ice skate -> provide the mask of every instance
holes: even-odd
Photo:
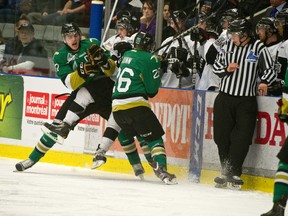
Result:
[[[214,179],[216,189],[217,188],[226,188],[227,186],[227,176],[225,175],[221,175],[219,176]]]
[[[274,203],[273,207],[269,212],[262,214],[260,215],[262,216],[284,216],[285,207],[282,206],[278,203]]]
[[[176,176],[173,174],[168,173],[164,167],[158,165],[158,163],[154,161],[150,162],[149,163],[151,167],[152,167],[156,176],[162,180],[165,184],[172,185],[177,184]]]
[[[65,139],[66,139],[70,131],[70,127],[67,123],[63,122],[59,123],[54,123],[50,124],[46,122],[42,128],[43,133],[53,140],[59,144],[63,144],[64,140]]]
[[[227,177],[227,188],[237,190],[241,190],[241,188],[244,183],[239,176],[231,176]]]
[[[95,155],[93,159],[93,163],[91,169],[95,169],[100,167],[101,166],[106,163],[107,159],[105,155],[106,153],[106,151],[101,149],[100,150],[98,146],[98,150],[97,148]]]
[[[135,176],[139,177],[141,180],[144,180],[144,175],[142,175],[146,172],[145,171],[141,163],[137,163],[137,164],[132,165],[132,167],[134,171]]]
[[[31,167],[36,163],[29,158],[25,160],[17,163],[15,166],[17,171],[23,171]]]

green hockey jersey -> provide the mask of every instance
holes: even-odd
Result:
[[[58,77],[60,77],[63,83],[67,86],[67,80],[65,82],[66,76],[74,72],[76,75],[78,68],[79,64],[82,62],[88,62],[89,60],[87,53],[87,51],[92,44],[96,44],[96,45],[100,46],[100,42],[97,39],[89,38],[80,41],[80,46],[78,51],[77,52],[73,52],[69,47],[65,45],[65,46],[61,48],[54,54],[53,59],[56,71]],[[100,76],[106,76],[100,68],[97,73],[92,73],[89,78],[84,80],[82,77],[77,76],[76,80],[75,77],[70,79],[70,83],[68,85],[70,85],[73,90],[76,89],[88,81],[92,79],[94,79]],[[105,55],[109,56],[109,52],[105,52]]]
[[[119,70],[117,74],[117,78],[114,86],[112,98],[113,100],[113,111],[123,110],[139,106],[149,106],[148,98],[154,97],[157,93],[161,83],[161,80],[159,75],[160,63],[160,59],[156,56],[148,52],[140,50],[131,50],[125,52]]]

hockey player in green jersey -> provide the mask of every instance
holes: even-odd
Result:
[[[51,132],[49,128],[43,127],[44,134],[40,139],[32,152],[27,159],[16,164],[17,171],[23,171],[31,167],[41,159],[54,145],[57,142],[61,143],[68,135],[69,131],[74,128],[79,121],[92,113],[96,113],[105,119],[109,118],[111,111],[111,102],[112,90],[114,83],[109,77],[114,71],[115,63],[107,57],[105,51],[99,47],[100,42],[95,39],[89,39],[81,40],[81,32],[79,28],[75,23],[62,25],[62,33],[65,46],[55,53],[54,57],[54,61],[57,73],[66,87],[72,90],[71,94],[64,103],[57,114],[53,123],[47,125],[52,125],[59,129],[56,133]],[[133,152],[134,160],[129,163],[138,165],[140,159],[137,151]],[[104,136],[114,136],[113,127],[105,131]],[[71,124],[64,122],[66,115],[71,115],[74,120]],[[145,172],[140,162],[141,173]],[[139,174],[139,170],[134,170],[135,174]]]
[[[150,162],[156,175],[166,184],[176,184],[176,176],[167,172],[167,162],[164,143],[162,137],[164,135],[164,131],[159,121],[154,113],[151,109],[148,99],[154,97],[158,92],[160,85],[160,78],[159,74],[160,64],[160,59],[149,52],[154,42],[152,37],[149,33],[139,32],[136,36],[134,42],[134,49],[124,53],[113,90],[112,99],[112,110],[115,121],[120,126],[123,131],[129,135],[138,135],[143,138],[150,148],[153,162]]]
[[[278,168],[275,176],[274,185],[273,202],[274,204],[271,210],[265,213],[260,216],[284,216],[288,197],[288,137],[286,137],[284,144],[277,155],[278,160],[279,158]],[[284,85],[282,89],[282,98],[278,100],[277,105],[278,103],[278,116],[279,120],[287,124],[288,124],[288,68],[287,66],[285,76]],[[288,40],[288,9],[284,9],[277,14],[277,18],[280,24],[278,29],[282,36],[284,40]]]

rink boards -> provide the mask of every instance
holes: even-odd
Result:
[[[166,153],[168,157],[169,169],[181,177],[195,182],[212,183],[215,176],[219,174],[219,162],[216,145],[213,140],[213,103],[217,93],[213,92],[161,88],[157,96],[151,100],[151,106],[161,123],[165,131],[164,139],[166,147]],[[10,75],[0,75],[0,82],[0,121],[0,156],[23,159],[27,157],[42,135],[41,128],[44,122],[51,122],[67,96],[54,97],[64,93],[69,93],[59,79],[39,77]],[[269,192],[273,190],[273,178],[278,162],[276,155],[285,141],[287,126],[277,120],[277,109],[276,102],[279,98],[267,97],[258,97],[259,105],[258,118],[252,145],[246,159],[243,178],[246,184],[244,188],[260,190]],[[96,114],[94,114],[81,121],[69,135],[63,145],[55,145],[41,161],[77,166],[91,167],[93,154],[102,136],[106,122]],[[109,171],[131,173],[131,168],[117,140],[108,153],[109,157],[108,162],[100,169]],[[148,174],[153,172],[144,161],[145,168]],[[138,149],[143,160],[142,150]]]

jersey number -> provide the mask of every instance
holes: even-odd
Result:
[[[127,73],[131,76],[134,76],[134,73],[132,69],[128,68],[124,68],[123,70],[119,69],[117,76],[117,85],[116,87],[118,92],[127,92],[131,84],[131,79],[128,77],[123,77],[125,73]]]

